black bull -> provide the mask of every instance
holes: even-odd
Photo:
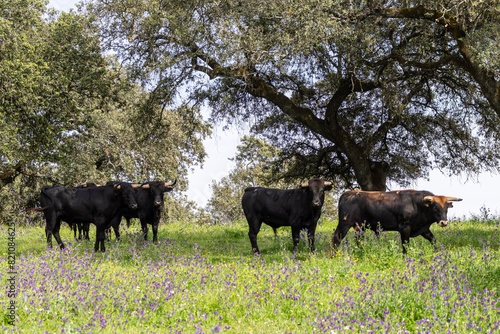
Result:
[[[118,222],[121,218],[123,212],[126,208],[133,209],[137,208],[132,185],[124,183],[124,184],[78,189],[77,188],[47,187],[42,187],[40,201],[42,206],[39,210],[43,211],[46,219],[46,230],[47,242],[50,247],[52,246],[52,234],[61,248],[65,247],[60,237],[59,233],[60,225],[62,220],[66,221],[70,224],[77,224],[92,223],[96,225],[96,237],[95,250],[105,251],[104,241],[105,237],[105,230]]]
[[[249,236],[253,250],[258,254],[257,237],[263,222],[275,229],[281,226],[291,226],[293,243],[293,250],[295,253],[300,235],[300,230],[307,229],[309,243],[311,251],[315,251],[314,244],[314,240],[317,223],[321,213],[321,209],[324,201],[324,191],[331,190],[332,186],[331,182],[325,182],[318,179],[314,179],[301,185],[301,188],[288,190],[274,189],[255,187],[246,188],[242,200],[242,204],[243,210],[249,225]]]
[[[174,182],[152,181],[143,183],[134,189],[134,196],[137,203],[137,210],[125,209],[122,214],[127,221],[127,226],[131,226],[129,222],[131,218],[139,218],[141,223],[141,228],[143,232],[145,241],[147,240],[148,230],[147,224],[152,225],[153,235],[153,242],[158,243],[158,228],[164,206],[164,193],[172,191],[173,187],[176,183],[176,179]],[[116,235],[118,235],[118,224],[113,226]],[[109,181],[106,185],[118,184],[118,181]]]
[[[379,229],[390,231],[396,231],[400,233],[403,251],[406,255],[405,245],[409,242],[409,238],[421,235],[428,240],[436,248],[436,240],[429,228],[435,221],[439,226],[444,227],[448,225],[447,214],[448,208],[452,208],[452,201],[462,201],[457,197],[437,196],[427,191],[403,190],[386,192],[371,191],[349,191],[342,194],[340,198],[338,207],[339,223],[333,235],[332,242],[333,250],[336,250],[351,227],[355,227],[356,230],[370,228],[378,235]]]

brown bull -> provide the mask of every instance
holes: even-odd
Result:
[[[436,240],[429,228],[435,221],[439,226],[444,227],[448,225],[447,214],[448,208],[452,207],[452,201],[462,201],[458,197],[436,196],[427,191],[403,190],[386,192],[372,191],[348,191],[341,195],[338,206],[339,222],[332,239],[332,246],[335,251],[351,227],[360,228],[371,228],[378,236],[378,228],[388,231],[396,231],[400,232],[403,251],[406,255],[405,244],[409,243],[409,238],[421,235],[428,240],[436,248]]]

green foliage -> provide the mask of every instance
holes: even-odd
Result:
[[[73,14],[63,14],[47,21],[43,17],[48,14],[42,1],[3,1],[1,38],[4,42],[0,47],[0,81],[0,96],[2,100],[0,111],[2,122],[0,132],[6,140],[1,153],[3,170],[19,163],[32,167],[33,162],[50,161],[57,161],[67,147],[65,137],[67,133],[85,125],[84,112],[89,111],[87,101],[91,98],[99,98],[106,95],[111,83],[105,76],[107,64],[101,54],[98,37],[84,19]]]
[[[327,220],[318,226],[317,254],[308,252],[306,237],[302,235],[298,252],[292,255],[290,231],[282,228],[276,240],[271,228],[264,228],[258,236],[263,255],[255,256],[250,248],[246,225],[241,221],[221,226],[196,225],[184,222],[160,223],[159,245],[143,241],[135,226],[123,233],[121,241],[111,240],[106,254],[92,253],[93,242],[72,242],[65,251],[45,249],[44,228],[17,225],[16,244],[18,280],[16,301],[17,309],[16,327],[3,327],[14,332],[27,333],[93,330],[103,333],[129,332],[140,333],[197,332],[280,333],[284,331],[300,333],[322,332],[357,333],[445,332],[499,331],[500,319],[498,314],[499,246],[498,218],[485,221],[458,221],[443,229],[433,226],[440,250],[435,251],[428,241],[420,237],[411,239],[408,256],[403,258],[398,233],[384,232],[378,239],[369,231],[360,247],[355,245],[353,231],[349,233],[338,254],[333,257],[328,256],[330,237],[336,223]],[[62,237],[66,240],[73,238],[68,228],[62,226]],[[7,251],[2,247],[1,266],[6,267]],[[2,270],[0,279],[6,280],[7,270]],[[9,301],[4,293],[3,306]],[[457,239],[469,240],[464,245]]]

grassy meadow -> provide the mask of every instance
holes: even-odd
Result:
[[[371,232],[367,232],[363,243],[358,247],[351,230],[335,257],[328,256],[329,241],[337,222],[321,221],[317,233],[317,253],[310,254],[304,232],[297,254],[291,253],[292,244],[290,228],[281,228],[276,239],[271,228],[264,226],[257,238],[262,255],[254,255],[251,249],[245,221],[213,226],[184,223],[160,223],[159,245],[142,240],[137,223],[127,230],[122,223],[122,239],[108,241],[106,253],[94,253],[95,230],[91,229],[91,242],[76,242],[66,224],[62,225],[62,237],[68,247],[64,250],[46,248],[44,228],[24,223],[16,227],[16,326],[8,325],[7,308],[10,301],[6,293],[2,294],[1,303],[3,317],[2,331],[18,333],[345,333],[500,333],[500,253],[499,220],[485,217],[466,221],[456,221],[443,229],[433,224],[432,231],[436,236],[440,250],[436,252],[427,240],[421,237],[411,239],[408,256],[402,257],[399,234],[385,231],[379,239]],[[0,279],[5,283],[8,278],[7,247],[2,247]],[[7,226],[0,225],[3,243],[7,244]]]

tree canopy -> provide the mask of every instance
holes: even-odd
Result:
[[[427,175],[429,169],[437,167],[452,173],[471,172],[497,168],[499,160],[500,74],[500,10],[498,2],[469,0],[435,1],[252,0],[248,1],[185,0],[181,1],[139,0],[131,2],[88,0],[88,13],[94,15],[108,50],[118,53],[120,62],[128,67],[133,75],[151,89],[150,99],[165,105],[174,104],[181,98],[191,105],[206,103],[213,109],[213,119],[247,121],[254,125],[254,131],[265,136],[280,149],[283,161],[290,161],[289,177],[300,175],[325,176],[344,186],[358,186],[366,190],[385,190],[387,179],[400,184]]]
[[[99,41],[96,35],[85,22],[70,14],[62,14],[57,19],[46,9],[44,1],[28,1],[11,0],[0,3],[0,123],[0,133],[2,137],[1,158],[3,171],[1,181],[3,185],[10,182],[20,172],[26,172],[28,166],[34,161],[55,161],[67,148],[66,135],[80,126],[86,126],[84,115],[86,100],[109,95],[111,81],[106,76],[106,63],[100,52]]]
[[[109,180],[117,180],[139,182],[150,180],[178,180],[176,188],[184,190],[187,185],[186,175],[193,166],[202,163],[205,157],[202,141],[211,132],[211,126],[202,118],[198,106],[189,106],[183,102],[168,108],[160,101],[150,98],[149,92],[127,76],[124,68],[116,62],[116,56],[102,50],[98,31],[85,16],[73,11],[69,13],[52,12],[46,8],[47,1],[29,0],[9,0],[0,3],[0,124],[0,194],[2,211],[16,213],[35,206],[41,185],[75,186],[84,182],[104,183]]]

